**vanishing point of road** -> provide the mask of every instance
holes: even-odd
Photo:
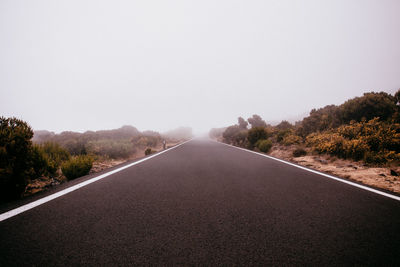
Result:
[[[347,184],[271,159],[212,141],[196,139],[125,169],[0,222],[0,266],[87,266],[187,265],[216,266],[222,265],[259,266],[352,266],[356,265],[391,266],[400,266],[400,201]],[[52,194],[71,185],[92,179],[97,174],[78,179],[44,194]]]

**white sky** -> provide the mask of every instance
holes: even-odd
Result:
[[[238,116],[248,117],[256,113],[268,121],[297,118],[315,108],[331,104],[339,104],[347,99],[372,90],[394,93],[400,86],[400,0],[392,0],[272,1],[228,1],[213,0],[189,1],[153,0],[133,1],[66,1],[0,0],[0,115],[18,117],[28,121],[34,129],[45,129],[59,132],[65,130],[81,131],[116,128],[129,123],[141,130],[149,129],[162,131],[181,126],[191,126],[196,132],[207,131],[211,128],[235,124]]]

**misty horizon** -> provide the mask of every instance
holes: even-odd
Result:
[[[131,125],[141,130],[167,131],[180,127],[191,127],[195,134],[204,133],[211,129],[234,124],[239,116],[247,119],[256,113],[269,123],[275,124],[283,120],[295,122],[308,115],[311,109],[333,104],[338,105],[351,98],[373,91],[382,91],[392,94],[400,88],[400,34],[399,1],[331,1],[325,2],[310,0],[299,3],[292,1],[253,1],[245,3],[238,1],[144,1],[78,1],[58,2],[44,0],[40,1],[1,1],[0,6],[0,33],[2,37],[0,44],[0,88],[2,97],[0,101],[0,115],[8,117],[14,116],[26,121],[36,130],[84,132],[90,130],[116,129],[124,125]]]

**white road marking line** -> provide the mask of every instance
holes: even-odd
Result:
[[[216,141],[215,142],[228,146],[245,151],[259,155],[270,159],[278,161],[282,163],[290,165],[304,170],[310,172],[341,182],[372,192],[395,200],[400,201],[400,197],[381,191],[365,186],[349,181],[340,178],[327,174],[314,170],[283,160],[264,154],[231,145],[224,143]]]
[[[158,153],[147,157],[129,164],[119,168],[103,174],[90,179],[83,182],[70,187],[43,198],[37,200],[19,207],[11,210],[4,213],[0,214],[0,222],[7,219],[17,215],[21,213],[36,207],[52,200],[67,194],[78,189],[114,174],[128,168],[143,162],[160,155],[166,152],[176,148],[192,140],[192,139],[178,145],[162,151]]]

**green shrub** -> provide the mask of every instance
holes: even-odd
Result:
[[[75,156],[71,158],[67,161],[63,163],[61,169],[62,169],[62,173],[65,175],[68,180],[71,180],[88,174],[92,167],[93,162],[93,158],[89,156],[85,155],[78,155],[80,156]]]
[[[65,148],[61,147],[58,143],[50,142],[46,142],[40,145],[45,154],[53,161],[57,164],[55,165],[60,165],[63,161],[67,160],[70,158],[70,154],[69,153]]]
[[[268,153],[272,146],[272,142],[269,140],[259,140],[256,144],[257,147],[261,152]]]
[[[145,150],[145,154],[146,156],[151,154],[153,152],[151,148],[148,148]]]
[[[33,171],[33,176],[30,178],[35,178],[39,177],[43,175],[48,175],[49,172],[55,172],[56,170],[55,166],[53,166],[46,155],[42,149],[40,145],[35,145],[34,143],[32,150],[32,157],[31,159]]]
[[[302,148],[296,148],[293,152],[293,156],[295,157],[299,157],[307,155],[307,151]]]
[[[10,118],[0,117],[0,201],[6,201],[12,199],[19,198],[24,191],[26,186],[32,175],[34,175],[32,165],[32,158],[34,157],[31,139],[33,136],[33,132],[30,126],[24,121],[14,118]]]
[[[284,130],[279,130],[277,133],[276,138],[277,142],[281,143],[284,139],[285,137],[291,133],[291,130],[290,129],[286,129]]]
[[[267,139],[268,137],[268,135],[266,129],[263,127],[253,127],[248,131],[247,138],[250,144],[250,145],[254,147],[257,142],[257,141]]]
[[[44,174],[53,177],[56,175],[57,171],[62,163],[63,162],[71,158],[69,152],[58,144],[53,142],[45,142],[37,147],[37,148],[42,155],[40,156],[43,157],[47,164]]]

